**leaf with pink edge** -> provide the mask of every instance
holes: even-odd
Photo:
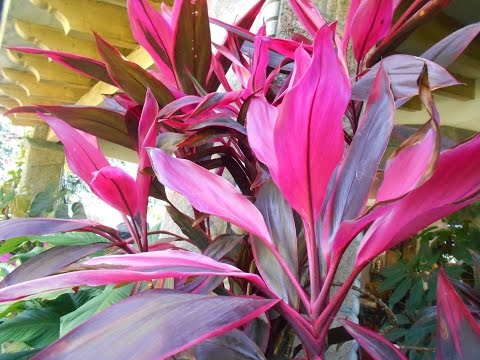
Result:
[[[73,354],[79,358],[95,358],[100,352],[104,360],[112,360],[122,358],[134,358],[138,360],[165,359],[209,339],[226,333],[251,321],[275,305],[279,301],[250,297],[232,297],[199,295],[167,290],[148,290],[126,299],[105,310],[67,334],[35,356],[36,360],[54,360],[71,359]],[[159,336],[157,335],[170,333],[174,328],[176,336]],[[124,334],[129,334],[126,342]]]
[[[372,358],[374,360],[383,360],[387,359],[394,360],[407,360],[407,357],[387,339],[375,332],[346,320],[342,320],[341,322],[343,326],[347,331]]]
[[[317,8],[311,0],[288,0],[289,4],[305,28],[310,34],[311,36],[315,36],[320,28],[325,25],[325,21],[323,17]]]
[[[444,359],[461,360],[474,359],[478,357],[478,345],[480,341],[480,328],[476,321],[450,283],[443,271],[440,270],[437,287],[437,331],[436,335],[437,349],[437,359]]]

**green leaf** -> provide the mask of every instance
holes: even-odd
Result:
[[[403,280],[408,274],[408,270],[405,264],[401,262],[393,266],[385,268],[381,270],[381,274],[385,277],[384,281],[380,285],[380,291],[385,291],[393,288]]]
[[[53,211],[53,209],[55,198],[53,191],[42,191],[37,194],[32,201],[29,208],[28,213],[28,217],[38,217],[49,213]]]
[[[192,226],[194,220],[192,219],[175,208],[167,205],[167,211],[170,216],[174,222],[178,225],[183,234],[187,236],[193,244],[199,248],[200,250],[204,250],[209,244],[209,240],[206,234],[202,231]]]
[[[421,278],[417,278],[419,279],[416,279],[413,286],[410,291],[410,295],[406,303],[406,308],[409,313],[412,314],[421,307],[425,292],[423,288],[423,281]]]
[[[26,360],[30,358],[30,355],[32,355],[40,351],[43,348],[39,348],[35,349],[28,350],[12,353],[8,353],[0,354],[0,360]]]
[[[98,235],[86,232],[80,232],[76,233],[72,233],[56,234],[40,236],[30,236],[24,237],[33,242],[40,242],[47,243],[51,246],[68,246],[87,245],[95,243],[104,242],[109,242],[106,239]]]
[[[398,302],[404,298],[407,293],[410,289],[412,285],[413,280],[411,278],[407,278],[401,282],[392,294],[389,300],[389,306],[392,307]]]
[[[61,317],[60,322],[60,336],[63,336],[73,329],[86,321],[96,314],[117,302],[127,297],[130,293],[133,285],[128,285],[117,288],[112,285],[106,287],[102,293],[88,301],[76,310],[68,314]]]
[[[11,341],[21,341],[32,347],[42,347],[47,345],[59,338],[60,319],[59,315],[53,310],[49,308],[44,308],[42,309],[29,309],[12,318],[7,320],[0,325],[0,343]]]
[[[19,236],[21,237],[17,237],[6,240],[0,243],[0,255],[13,252],[14,251],[21,245],[25,242],[29,240],[27,236]]]
[[[87,219],[87,218],[83,204],[80,202],[75,202],[71,205],[72,215],[72,219]]]

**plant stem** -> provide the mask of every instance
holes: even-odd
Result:
[[[165,235],[169,235],[173,237],[177,238],[181,240],[187,241],[191,241],[187,238],[168,231],[162,230],[157,230],[155,231],[147,232],[147,236],[152,235],[161,234]]]
[[[329,268],[319,296],[318,297],[313,305],[312,310],[313,315],[315,319],[319,316],[323,309],[325,303],[330,292],[330,288],[331,286],[340,263],[341,256],[343,255],[343,251],[342,253],[338,254],[332,260],[331,266]]]
[[[309,270],[311,295],[310,300],[310,304],[312,307],[319,294],[320,290],[320,273],[318,257],[318,252],[315,233],[315,226],[312,218],[309,222],[304,221],[305,235],[307,251]]]

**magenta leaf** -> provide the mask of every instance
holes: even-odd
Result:
[[[447,67],[455,61],[463,52],[469,44],[473,41],[480,31],[480,22],[469,25],[458,30],[446,37],[426,51],[420,57],[430,60],[444,67]]]
[[[450,359],[461,360],[474,359],[478,357],[478,345],[480,341],[480,328],[476,321],[450,283],[443,271],[439,271],[437,290],[437,314],[438,314],[436,339],[437,345],[437,359],[445,360]]]
[[[111,244],[105,243],[95,243],[90,245],[68,246],[60,246],[54,247],[43,252],[30,259],[15,269],[0,282],[0,288],[1,288],[50,275],[64,267],[82,258],[98,251],[103,250],[111,246]]]
[[[110,234],[117,234],[116,230],[89,220],[64,219],[42,218],[17,218],[15,219],[5,220],[0,222],[0,240],[3,240],[26,235],[43,235],[61,232],[68,232],[78,230],[82,230],[87,231],[94,228]]]
[[[298,278],[298,267],[297,240],[295,224],[292,210],[276,186],[272,181],[268,181],[261,187],[255,204],[263,216],[276,248],[293,274]],[[252,245],[257,265],[261,271],[262,277],[269,287],[273,291],[293,307],[298,309],[299,301],[298,296],[293,286],[288,278],[285,274],[281,266],[267,247],[262,242],[254,241]]]
[[[336,187],[333,204],[333,233],[341,221],[354,219],[359,216],[365,205],[380,162],[387,146],[393,126],[394,102],[390,79],[384,69],[380,67],[364,112],[360,120],[358,129],[349,148],[348,153],[341,168]]]
[[[271,243],[270,235],[261,214],[250,201],[237,191],[228,181],[188,160],[174,158],[163,151],[158,149],[150,149],[150,156],[153,168],[160,182],[169,188],[185,196],[193,206],[199,211],[217,216],[230,222],[257,236],[266,242]],[[184,174],[190,174],[186,178]]]
[[[353,47],[354,55],[357,62],[361,62],[372,47],[386,35],[391,25],[394,11],[392,0],[363,0],[358,7],[358,8],[352,21],[352,28],[355,30],[351,32],[351,36]]]
[[[205,86],[211,62],[211,49],[210,30],[207,4],[207,0],[177,0],[174,4],[174,8],[172,16],[172,24],[174,24],[173,33],[174,42],[173,46],[175,73],[183,91],[189,94],[196,94],[195,88],[187,73],[188,72],[196,79],[201,86]]]
[[[157,131],[157,117],[159,110],[159,106],[157,101],[150,90],[149,88],[147,91],[145,103],[142,110],[138,127],[139,158],[140,158],[139,165],[139,169],[140,173],[144,169],[151,166],[149,157],[146,151],[146,148],[155,146]]]
[[[292,207],[307,221],[311,222],[320,214],[330,177],[343,155],[344,147],[342,120],[350,95],[350,82],[343,66],[337,56],[333,40],[334,30],[325,25],[318,31],[314,44],[314,55],[305,73],[287,92],[279,109],[279,113],[274,132],[274,144],[278,167],[272,177]],[[303,56],[299,56],[296,60],[301,62],[298,66],[303,67],[308,60]],[[302,48],[296,54],[302,54]]]
[[[382,63],[384,67],[391,79],[392,89],[397,107],[406,101],[399,102],[419,94],[419,89],[417,82],[425,64],[427,64],[428,70],[430,89],[435,90],[441,88],[459,84],[459,82],[453,77],[442,67],[431,61],[409,55],[393,55],[383,59]],[[352,86],[352,99],[357,100],[366,101],[373,85],[374,80],[381,64],[376,64],[358,81]]]
[[[128,298],[110,307],[75,329],[36,355],[33,359],[40,360],[53,359],[57,360],[70,359],[72,354],[81,358],[92,358],[101,353],[102,359],[109,360],[128,358],[140,360],[165,359],[209,339],[226,333],[249,322],[274,306],[279,300],[269,300],[252,297],[231,297],[198,295],[166,290],[149,290]],[[167,336],[173,329],[175,329],[175,336]],[[124,334],[128,334],[127,342]]]
[[[346,320],[341,321],[343,326],[347,331],[372,358],[374,360],[407,360],[407,358],[401,351],[385,338],[377,333],[371,330]]]
[[[139,209],[139,198],[137,186],[135,180],[121,168],[110,166],[105,166],[95,173],[89,185],[94,193],[98,195],[101,199],[114,208],[124,214],[134,218]]]
[[[98,171],[102,168],[110,165],[105,157],[98,148],[94,145],[78,131],[66,123],[52,116],[40,113],[37,115],[44,120],[53,130],[64,146],[68,164],[71,170],[88,184],[90,183],[94,176],[94,172]]]
[[[394,246],[435,221],[456,211],[480,198],[480,136],[477,135],[466,142],[441,153],[436,170],[430,178],[422,185],[409,193],[399,200],[378,208],[385,213],[375,221],[364,236],[358,251],[357,266],[362,266],[382,252]]]
[[[276,172],[277,166],[277,160],[273,140],[275,126],[278,116],[278,108],[268,103],[264,96],[254,96],[250,101],[247,114],[247,124],[246,124],[249,143],[257,158],[262,162],[268,166],[271,172]]]
[[[325,21],[319,11],[311,0],[288,0],[288,2],[306,30],[310,33],[311,36],[315,36],[320,28],[325,25]]]
[[[9,50],[32,54],[44,55],[61,64],[75,71],[99,81],[102,81],[111,85],[115,85],[108,72],[104,63],[96,60],[73,54],[63,52],[48,50],[33,48],[14,47]]]
[[[28,281],[0,289],[0,302],[17,300],[34,294],[82,286],[100,286],[110,284],[140,281],[149,281],[158,279],[208,275],[217,276],[230,276],[245,279],[264,291],[265,285],[261,278],[255,274],[245,273],[233,266],[221,263],[200,254],[178,250],[165,250],[129,255],[117,255],[97,257],[83,263],[71,265],[68,272]]]
[[[173,33],[170,25],[167,19],[160,13],[153,8],[147,0],[128,0],[128,12],[133,35],[138,43],[145,48],[155,61],[160,76],[165,80],[167,84],[175,84],[174,74],[172,73],[171,56],[173,48]]]

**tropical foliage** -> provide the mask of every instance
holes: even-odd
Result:
[[[213,358],[266,359],[294,358],[322,359],[327,347],[329,329],[356,276],[373,258],[443,217],[477,200],[480,195],[480,135],[440,153],[440,119],[430,90],[459,84],[446,70],[480,30],[479,23],[460,30],[419,56],[389,54],[412,31],[450,1],[415,1],[397,22],[391,23],[400,0],[353,0],[342,35],[337,35],[335,23],[328,24],[309,0],[288,0],[312,39],[295,34],[292,39],[266,38],[264,26],[255,35],[249,31],[264,2],[260,1],[232,26],[208,17],[206,0],[176,0],[172,9],[164,5],[157,11],[145,0],[128,0],[128,11],[134,37],[154,58],[156,70],[148,71],[129,61],[97,34],[96,39],[102,62],[70,54],[22,47],[14,50],[43,55],[95,79],[117,86],[120,90],[106,107],[66,106],[17,107],[14,112],[35,112],[54,130],[64,146],[68,164],[98,197],[122,214],[130,235],[124,240],[116,230],[92,221],[72,219],[14,219],[0,223],[0,237],[6,245],[19,237],[84,231],[104,240],[86,245],[55,246],[17,267],[1,282],[0,301],[13,305],[52,294],[103,287],[100,298],[129,285],[127,298],[111,306],[98,306],[98,296],[76,304],[59,339],[50,344],[30,338],[28,344],[39,350],[34,359],[92,358],[101,353],[104,359]],[[455,354],[467,357],[480,335],[477,323],[441,273],[438,290],[438,356],[449,360]],[[431,118],[396,150],[387,161],[377,193],[371,194],[392,131],[395,108],[418,94]],[[162,231],[148,231],[147,206],[149,195],[163,200],[184,234],[151,240],[151,236]],[[346,321],[343,326],[376,359],[402,359],[405,355],[379,335]],[[95,136],[135,150],[140,161],[135,179],[110,163],[99,150]],[[345,250],[362,233],[352,272],[334,296],[330,296],[331,286]],[[164,186],[184,196],[192,206],[194,219],[181,212],[167,197]],[[218,217],[241,229],[212,238],[210,228],[211,217]],[[223,44],[210,43],[210,24],[224,28],[229,32]],[[234,90],[225,73],[231,68],[242,88]],[[348,74],[349,44],[356,64],[354,74]],[[21,321],[32,314],[22,312],[10,321]],[[230,172],[234,185],[221,176]],[[82,312],[82,321],[68,321]],[[302,346],[292,351],[295,338]],[[374,198],[375,204],[367,206],[367,199]],[[89,302],[88,312],[80,311]]]

